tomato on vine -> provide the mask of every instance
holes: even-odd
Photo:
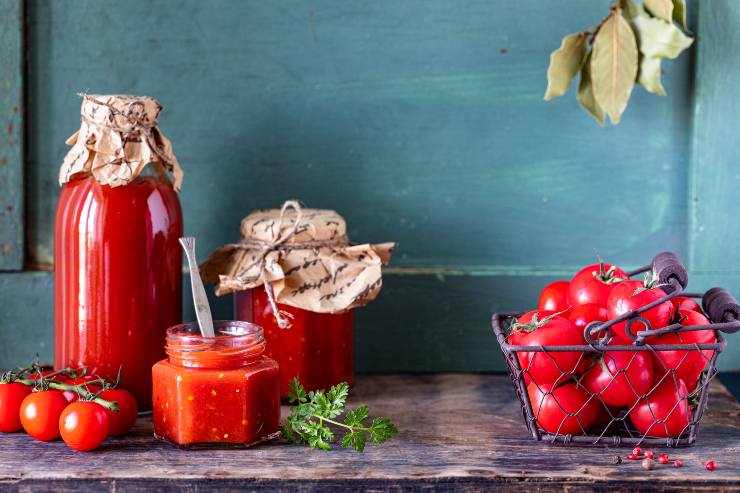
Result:
[[[109,428],[108,432],[110,436],[114,436],[121,435],[129,431],[133,426],[137,418],[138,406],[134,397],[129,391],[122,389],[105,389],[99,396],[107,401],[116,402],[118,408],[117,412],[109,409],[105,409],[108,418]]]
[[[19,431],[22,427],[20,416],[20,411],[21,405],[26,396],[31,393],[31,387],[18,382],[4,382],[0,384],[0,432],[14,432]]]
[[[68,406],[68,401],[60,391],[56,390],[43,390],[30,393],[23,399],[20,409],[20,419],[23,429],[31,436],[42,441],[50,441],[60,437],[59,424],[59,418],[62,412]]]
[[[538,310],[549,310],[555,312],[560,312],[566,315],[570,309],[569,296],[569,281],[560,280],[548,284],[542,291],[539,298],[538,305]]]
[[[71,448],[80,451],[89,451],[98,447],[107,436],[109,424],[106,409],[94,402],[88,401],[80,401],[69,404],[63,411],[57,422],[58,429],[64,442]]]
[[[578,272],[572,279],[569,284],[569,302],[574,308],[589,303],[594,303],[601,306],[606,306],[606,302],[609,295],[614,287],[623,281],[628,279],[627,274],[621,269],[613,265],[602,262],[587,266]]]

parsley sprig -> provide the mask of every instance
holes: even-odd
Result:
[[[362,405],[353,410],[344,410],[349,391],[349,385],[345,382],[335,385],[327,392],[322,390],[306,392],[302,384],[294,377],[289,386],[288,398],[291,404],[295,404],[281,429],[283,436],[291,442],[307,444],[312,447],[324,450],[331,450],[331,444],[337,438],[330,425],[346,430],[341,441],[342,447],[347,448],[351,447],[360,452],[364,450],[368,437],[375,443],[382,443],[396,435],[399,431],[388,418],[374,418],[369,427],[366,422],[368,418],[368,405]],[[345,412],[343,423],[338,417]]]

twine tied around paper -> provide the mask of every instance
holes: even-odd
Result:
[[[279,220],[277,224],[278,236],[274,241],[263,241],[246,239],[234,245],[243,248],[257,248],[261,251],[255,260],[241,269],[234,277],[243,282],[257,281],[257,277],[249,278],[243,277],[245,273],[259,264],[260,277],[263,283],[267,297],[278,325],[282,329],[290,328],[291,324],[289,320],[294,317],[291,313],[279,310],[273,290],[271,282],[265,278],[264,269],[265,258],[271,252],[277,250],[286,250],[340,246],[344,246],[348,244],[346,236],[336,239],[320,241],[312,241],[285,243],[300,231],[303,213],[300,202],[296,200],[287,200],[281,207]],[[286,218],[286,214],[289,209],[294,209],[296,216],[293,225],[282,232],[283,223]]]

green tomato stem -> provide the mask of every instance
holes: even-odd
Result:
[[[118,412],[117,401],[108,401],[90,392],[86,388],[87,385],[99,383],[103,384],[104,380],[100,379],[75,385],[51,381],[47,382],[48,387],[52,389],[64,391],[72,391],[78,394],[86,401],[94,402],[114,412]],[[37,381],[24,378],[20,378],[15,381],[29,386],[36,386]]]

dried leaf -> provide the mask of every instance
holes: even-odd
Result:
[[[667,95],[661,81],[661,59],[643,56],[640,65],[638,79],[638,83],[650,92],[662,96]]]
[[[643,0],[643,4],[648,11],[655,16],[668,22],[672,22],[673,16],[673,8],[674,8],[672,0]]]
[[[688,28],[686,20],[686,5],[685,0],[672,0],[673,4],[673,19],[681,25],[684,29]]]
[[[612,123],[617,124],[626,107],[633,88],[637,72],[637,61],[638,55],[636,39],[631,27],[621,14],[620,10],[615,10],[603,24],[595,38],[590,66],[594,97],[599,106],[609,115]]]
[[[580,79],[577,91],[577,99],[584,109],[590,113],[602,127],[605,125],[605,117],[603,109],[599,106],[594,97],[590,73],[590,53],[582,67],[581,72]]]
[[[548,84],[544,98],[546,101],[566,93],[571,83],[581,66],[587,52],[587,33],[576,33],[564,37],[561,46],[550,54],[550,63],[547,74]]]
[[[638,4],[633,0],[622,0],[620,4],[622,9],[623,14],[627,20],[632,20],[640,15],[646,15],[642,4]]]
[[[653,18],[646,16],[639,16],[632,21],[637,30],[640,38],[640,51],[647,57],[659,58],[660,57],[675,59],[679,54],[693,43],[693,39],[687,36],[678,28],[673,24],[657,18]]]

